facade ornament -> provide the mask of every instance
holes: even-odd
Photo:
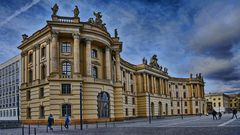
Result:
[[[147,60],[144,56],[142,60],[143,64],[147,65]]]
[[[28,37],[28,35],[27,34],[23,34],[22,37],[23,41],[25,41]]]
[[[154,54],[151,59],[150,62],[150,66],[151,66],[158,69],[160,67],[157,61],[158,61],[157,56],[158,55]]]
[[[74,15],[75,16],[73,17],[78,18],[79,12],[78,6],[75,6],[74,11],[73,9]]]
[[[52,16],[56,16],[58,11],[58,5],[56,4],[51,8],[52,10]]]
[[[116,28],[114,31],[115,38],[118,38],[118,32]]]
[[[106,25],[104,22],[103,24],[101,12],[93,12],[93,13],[95,17],[94,24],[103,29],[106,31],[107,31],[105,24]]]

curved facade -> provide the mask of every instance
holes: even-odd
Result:
[[[161,115],[171,115],[171,106],[172,98],[170,94],[171,90],[168,85],[176,81],[168,75],[166,68],[162,69],[162,67],[158,65],[156,56],[153,56],[149,65],[144,58],[143,64],[135,65],[129,63],[120,58],[120,54],[122,50],[122,42],[120,41],[116,29],[114,37],[109,34],[101,18],[102,16],[100,12],[94,12],[95,19],[91,18],[86,22],[82,22],[78,16],[77,7],[74,10],[74,17],[65,17],[56,15],[58,8],[53,9],[52,20],[47,22],[46,26],[29,37],[24,33],[22,43],[18,48],[22,50],[21,57],[22,64],[21,103],[21,118],[24,123],[45,123],[49,114],[53,114],[57,123],[62,122],[65,115],[70,115],[73,122],[79,122],[80,118],[80,97],[80,83],[83,83],[83,119],[89,122],[118,120],[122,120],[129,117],[145,117],[149,115],[148,109],[149,105],[148,94],[150,94],[150,99],[152,111],[152,115],[156,116]],[[196,90],[204,93],[202,78],[196,78],[198,84],[203,87]],[[192,80],[196,79],[184,79],[190,89]],[[203,100],[203,97],[199,97],[195,100]]]

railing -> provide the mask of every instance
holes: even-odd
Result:
[[[74,18],[72,17],[59,17],[58,15],[58,20],[59,22],[72,23]]]
[[[61,78],[72,78],[72,76],[70,75],[61,75]]]

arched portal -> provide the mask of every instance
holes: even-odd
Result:
[[[158,109],[158,115],[161,116],[162,114],[162,103],[160,101],[158,104],[159,108]]]
[[[152,101],[151,106],[151,114],[153,118],[154,115],[154,103]]]
[[[106,118],[110,117],[110,98],[108,93],[106,92],[103,92],[99,93],[97,97],[98,117],[101,118]]]
[[[168,104],[166,102],[166,108],[165,106],[166,110],[166,115],[168,115]]]

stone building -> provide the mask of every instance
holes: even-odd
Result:
[[[144,57],[142,64],[135,65],[123,60],[120,56],[122,49],[122,45],[116,29],[113,37],[109,34],[103,22],[101,12],[94,12],[95,19],[89,18],[87,22],[80,21],[78,6],[75,7],[73,17],[66,17],[57,15],[58,9],[56,3],[52,9],[52,20],[47,21],[47,25],[30,36],[24,34],[22,44],[18,47],[21,51],[22,69],[21,100],[21,116],[23,123],[45,123],[48,115],[53,114],[57,123],[62,122],[65,115],[70,115],[73,122],[79,122],[80,118],[80,97],[80,83],[83,83],[83,117],[84,121],[93,122],[100,121],[121,120],[132,117],[140,117],[166,115],[176,115],[173,105],[181,100],[177,97],[172,96],[178,91],[180,96],[185,90],[186,98],[182,99],[187,102],[187,114],[195,114],[201,111],[198,106],[202,103],[204,95],[204,85],[202,76],[200,74],[195,78],[174,78],[169,76],[167,69],[158,64],[157,56],[154,54],[149,63]],[[184,86],[183,89],[174,88],[175,86],[180,87]],[[149,107],[151,107],[149,115]]]
[[[20,79],[20,75],[21,69],[20,67],[21,63],[20,61],[21,57],[22,56],[18,55],[1,64],[0,65],[0,121],[3,120],[18,120],[18,107],[19,95]]]
[[[240,94],[232,94],[227,96],[229,96],[229,108],[231,109],[235,109],[240,110]]]
[[[229,95],[227,95],[223,93],[210,93],[205,95],[206,102],[210,102],[212,106],[213,109],[218,112],[228,112],[229,108]]]

